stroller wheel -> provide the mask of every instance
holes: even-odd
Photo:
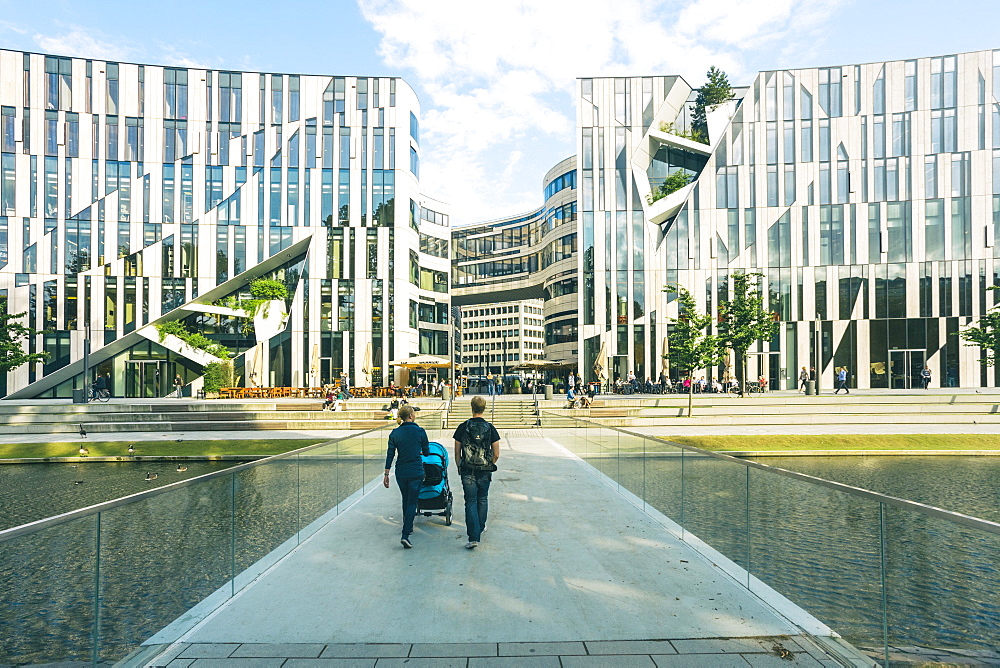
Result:
[[[448,512],[445,516],[445,522],[446,526],[451,526],[452,522],[452,514]]]

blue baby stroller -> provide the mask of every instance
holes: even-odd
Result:
[[[446,525],[452,525],[452,512],[453,496],[448,483],[448,453],[444,446],[436,442],[429,442],[429,455],[422,457],[425,472],[423,484],[418,496],[418,513],[428,517],[433,515],[444,516]]]

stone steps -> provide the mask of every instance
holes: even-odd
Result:
[[[222,430],[233,431],[274,430],[364,430],[386,425],[382,400],[349,401],[350,410],[334,412],[321,410],[322,401],[236,402],[199,401],[138,404],[116,402],[80,405],[57,403],[26,405],[0,403],[0,433],[15,434],[77,434],[81,426],[89,433],[103,433],[137,431],[161,431],[166,432]],[[442,403],[438,400],[414,402],[428,415],[433,414],[436,423]]]

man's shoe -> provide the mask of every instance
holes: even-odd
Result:
[[[408,537],[403,537],[400,541],[401,544],[404,548],[409,549],[413,547],[413,546]]]
[[[479,545],[478,541],[470,541],[466,543],[465,548],[470,550],[475,548]]]

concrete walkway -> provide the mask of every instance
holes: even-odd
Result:
[[[461,484],[453,478],[457,515],[449,528],[440,517],[418,518],[411,551],[399,545],[400,510],[398,489],[374,489],[222,607],[179,636],[152,638],[152,644],[173,642],[151,666],[563,666],[794,666],[846,665],[813,638],[830,633],[819,622],[775,594],[765,602],[753,596],[712,563],[675,538],[664,517],[643,512],[606,484],[592,469],[547,438],[527,435],[506,438],[490,495],[489,527],[478,550],[465,550]],[[859,658],[849,665],[873,665]]]

